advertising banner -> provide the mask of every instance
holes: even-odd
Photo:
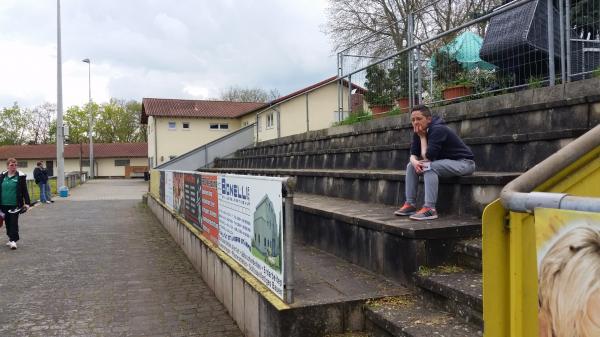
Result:
[[[160,178],[159,193],[160,201],[164,203],[165,203],[165,173],[164,171],[160,171]]]
[[[554,209],[545,209],[537,208],[535,212],[536,245],[538,268],[539,336],[551,337],[570,336],[588,337],[595,336],[600,336],[600,213],[595,213]]]
[[[173,175],[173,209],[180,215],[184,216],[184,173],[174,172]]]
[[[172,209],[174,209],[173,204],[173,172],[169,171],[165,171],[165,185],[164,189],[165,193],[165,204]]]
[[[190,223],[197,227],[200,227],[199,219],[201,218],[200,212],[201,208],[200,202],[201,202],[200,192],[201,194],[201,177],[199,174],[187,173],[184,176],[184,198],[185,202],[184,213],[185,213],[184,218]]]
[[[228,175],[218,175],[218,205],[219,247],[241,264],[283,300],[284,292],[283,261],[284,261],[282,245],[283,239],[282,178]]]
[[[219,233],[219,198],[217,186],[218,175],[202,174],[201,179],[201,205],[202,203],[201,211],[203,235],[214,243],[218,245]]]

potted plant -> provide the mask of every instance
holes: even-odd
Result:
[[[399,107],[401,112],[407,112],[409,107],[409,92],[408,79],[409,75],[408,66],[408,61],[406,57],[399,57],[395,59],[392,67],[389,71],[389,76],[392,87],[392,94],[395,100],[396,105]]]
[[[436,74],[436,78],[443,88],[442,93],[444,100],[449,100],[469,95],[473,93],[473,83],[469,78],[467,70],[463,68],[457,60],[446,51],[442,50],[435,53],[434,58],[434,62],[432,65],[433,70]]]
[[[378,65],[367,68],[365,87],[367,91],[364,95],[365,98],[373,115],[382,114],[390,110],[393,105],[392,103],[391,88],[391,83],[389,78],[385,69]]]

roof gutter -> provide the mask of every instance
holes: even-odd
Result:
[[[571,196],[563,193],[531,192],[533,190],[544,182],[582,157],[600,146],[600,124],[592,129],[514,180],[505,186],[501,192],[500,199],[504,207],[512,211],[519,212],[532,212],[537,207],[561,209],[581,211],[600,212],[600,198]]]

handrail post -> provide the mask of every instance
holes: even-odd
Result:
[[[556,82],[555,66],[554,53],[554,27],[553,16],[554,18],[553,11],[553,1],[547,1],[547,27],[548,49],[548,57],[549,79],[549,85],[554,86]]]
[[[296,178],[288,178],[284,183],[282,192],[285,199],[284,204],[285,221],[283,227],[284,233],[285,255],[285,264],[284,268],[285,272],[285,278],[284,282],[285,286],[285,303],[293,303],[294,299],[293,294],[295,284],[294,275],[294,252],[293,248],[294,234],[294,206],[293,199],[296,182]]]

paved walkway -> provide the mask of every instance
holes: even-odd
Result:
[[[141,196],[147,189],[147,184],[139,180],[96,180],[71,190],[72,195],[63,199],[57,197],[54,204],[36,206],[20,218],[20,235],[19,247],[15,252],[0,244],[0,337],[25,336],[240,336],[241,332],[176,244],[141,202]],[[0,232],[5,239],[3,227]]]

